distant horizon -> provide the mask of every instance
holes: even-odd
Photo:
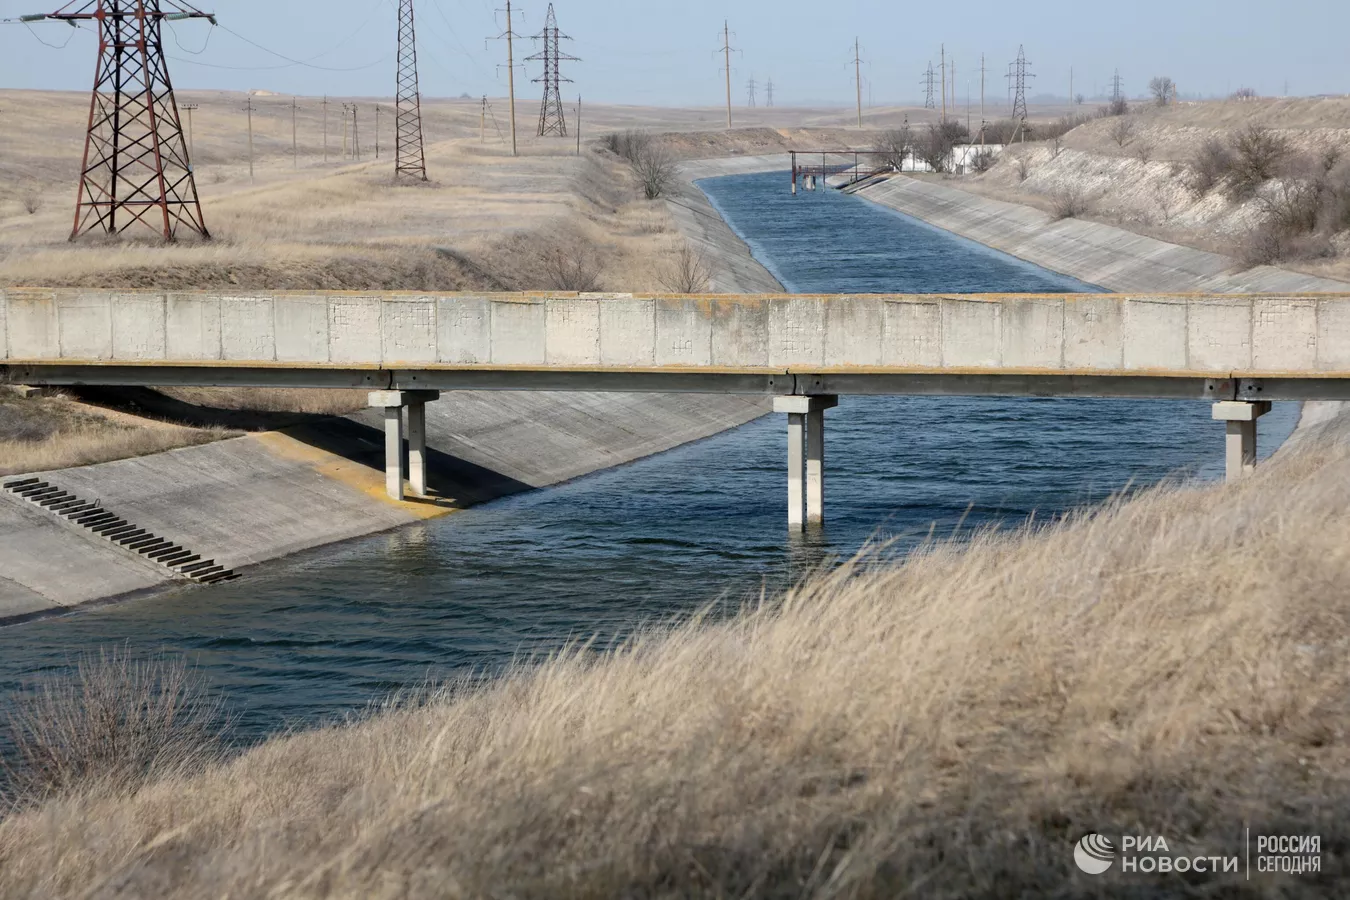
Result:
[[[1098,11],[1087,17],[1071,0],[1043,0],[1033,11],[988,0],[968,0],[957,21],[946,9],[900,9],[871,0],[854,0],[831,7],[832,16],[797,0],[742,0],[728,21],[726,3],[683,0],[676,15],[647,8],[615,17],[611,4],[588,0],[555,2],[566,51],[582,60],[563,64],[564,94],[617,105],[712,108],[725,104],[723,21],[730,23],[733,106],[749,106],[750,80],[755,79],[757,106],[765,106],[767,82],[774,82],[776,107],[849,107],[857,93],[852,51],[859,38],[864,101],[886,106],[917,105],[921,75],[930,63],[941,73],[943,56],[954,68],[957,105],[979,100],[981,59],[988,102],[1007,100],[1007,66],[1024,45],[1038,97],[1068,99],[1071,69],[1074,91],[1101,100],[1118,69],[1128,97],[1141,97],[1152,76],[1173,77],[1184,98],[1220,99],[1247,87],[1266,97],[1342,95],[1350,90],[1342,43],[1350,27],[1350,4],[1318,0],[1287,0],[1274,18],[1252,0],[1231,0],[1221,16],[1196,4],[1139,0],[1125,18]],[[236,0],[220,11],[218,29],[200,20],[165,23],[164,48],[176,88],[187,90],[264,90],[283,95],[382,96],[393,93],[397,11],[394,0],[335,0],[319,3]],[[494,39],[506,28],[493,0],[416,0],[421,88],[427,97],[506,96],[505,42]],[[89,90],[97,47],[93,30],[52,22],[0,24],[0,86],[19,89]],[[547,0],[525,0],[515,6],[516,97],[535,95],[539,45],[529,38],[541,29]],[[61,0],[0,0],[0,20],[57,8]]]

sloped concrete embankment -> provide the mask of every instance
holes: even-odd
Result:
[[[243,568],[296,552],[392,528],[519,491],[542,487],[631,461],[724,431],[767,413],[763,399],[737,396],[496,392],[457,392],[428,407],[428,435],[432,456],[432,489],[443,498],[442,504],[394,503],[383,496],[383,440],[377,416],[366,413],[139,458],[50,473],[44,479],[81,497],[96,501],[131,522],[231,569]],[[167,589],[183,583],[163,567],[7,492],[0,492],[0,620],[52,612],[89,602]]]
[[[701,190],[693,183],[699,179],[739,174],[749,174],[788,168],[790,164],[786,154],[684,162],[679,166],[679,177],[667,198],[667,206],[678,228],[687,240],[704,258],[711,268],[710,289],[712,293],[782,293],[785,287],[753,256],[749,247],[725,221]]]

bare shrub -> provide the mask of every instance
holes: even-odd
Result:
[[[974,153],[971,157],[971,166],[976,173],[982,174],[990,170],[996,161],[997,157],[994,151],[988,148],[981,148]]]
[[[985,123],[982,130],[986,142],[1005,145],[1012,142],[1018,133],[1018,123],[1009,119]]]
[[[222,703],[184,662],[161,657],[136,661],[127,650],[105,650],[81,658],[71,674],[44,679],[17,697],[7,723],[14,755],[2,761],[12,800],[32,802],[53,796],[87,792],[130,793],[151,779],[203,769],[221,758],[229,720]]]
[[[659,278],[662,285],[669,291],[682,294],[702,294],[708,292],[712,273],[702,253],[692,248],[686,243],[682,245],[676,256]]]
[[[1152,158],[1154,147],[1150,142],[1142,141],[1135,145],[1134,155],[1141,163],[1148,164]]]
[[[1123,147],[1130,143],[1135,133],[1136,123],[1127,116],[1122,115],[1113,122],[1109,130],[1110,137],[1119,147]]]
[[[1089,212],[1090,204],[1084,192],[1079,187],[1070,187],[1062,190],[1055,194],[1052,200],[1052,214],[1056,220],[1081,217]]]
[[[1233,92],[1230,99],[1237,101],[1247,101],[1256,99],[1258,95],[1255,89],[1250,87],[1241,87]]]
[[[674,159],[666,148],[658,143],[650,143],[643,148],[631,163],[632,168],[642,186],[645,197],[649,200],[654,200],[663,196],[675,176],[676,166]]]
[[[1231,167],[1227,184],[1227,190],[1231,200],[1249,200],[1262,185],[1278,175],[1282,166],[1289,162],[1290,150],[1287,140],[1262,126],[1252,125],[1234,135],[1231,141]]]
[[[600,279],[602,265],[597,252],[589,242],[582,240],[572,240],[559,243],[543,252],[543,267],[550,286],[553,290],[575,292],[593,292],[601,290]]]
[[[1060,154],[1062,147],[1062,136],[1056,136],[1050,139],[1051,149],[1051,159],[1057,159]]]
[[[1148,86],[1149,92],[1156,106],[1165,107],[1175,100],[1176,94],[1176,84],[1170,76],[1156,76],[1150,80]]]
[[[1024,182],[1029,176],[1031,166],[1029,158],[1025,155],[1017,155],[1014,160],[1014,165],[1020,182]]]
[[[606,134],[601,140],[602,146],[631,163],[636,163],[653,141],[648,133],[633,128],[625,131]]]
[[[40,193],[35,189],[29,189],[23,193],[21,200],[22,206],[26,213],[30,215],[36,214],[43,206],[43,199]]]
[[[874,148],[880,163],[894,167],[898,171],[902,170],[904,162],[909,156],[913,150],[914,140],[913,132],[909,125],[905,125],[901,128],[888,130],[882,134]]]
[[[1191,171],[1187,186],[1197,198],[1202,197],[1221,184],[1228,176],[1234,166],[1233,155],[1228,146],[1217,138],[1209,138],[1198,147],[1190,162]]]
[[[1118,97],[1098,109],[1097,115],[1102,118],[1123,116],[1128,114],[1130,109],[1128,102],[1124,97]]]
[[[1078,114],[1072,114],[1061,117],[1053,122],[1041,123],[1036,126],[1036,132],[1038,139],[1044,140],[1057,141],[1079,126],[1091,120],[1089,116]]]

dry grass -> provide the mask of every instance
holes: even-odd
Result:
[[[579,649],[491,684],[394,705],[366,721],[277,738],[224,765],[162,779],[125,798],[73,795],[0,820],[0,895],[32,897],[737,897],[1344,896],[1350,793],[1346,732],[1350,682],[1350,448],[1343,433],[1306,441],[1238,487],[1166,487],[1032,530],[933,546],[902,563],[865,559],[820,575],[778,601],[754,606],[728,622],[700,621],[644,635],[605,655]],[[1252,880],[1077,874],[1071,843],[1086,832],[1166,835],[1175,854],[1238,854],[1244,822],[1271,833],[1322,835],[1322,875]]]
[[[63,396],[22,399],[7,393],[0,393],[0,476],[28,472],[46,471],[146,455],[222,439],[236,433],[224,429],[186,427],[109,411],[79,403]]]
[[[160,393],[193,405],[215,409],[270,413],[295,413],[325,415],[344,415],[366,408],[368,391],[356,389],[232,388],[165,388]]]

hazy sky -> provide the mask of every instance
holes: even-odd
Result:
[[[563,90],[599,102],[712,106],[725,101],[720,53],[722,20],[730,19],[733,47],[733,103],[746,104],[746,82],[774,80],[776,105],[853,102],[853,40],[861,37],[865,98],[879,105],[921,99],[920,74],[944,42],[956,68],[957,93],[978,99],[980,54],[986,53],[988,97],[1006,101],[1005,71],[1022,43],[1036,75],[1032,93],[1067,95],[1071,65],[1078,93],[1102,92],[1117,65],[1130,95],[1141,93],[1151,75],[1170,74],[1185,94],[1221,94],[1248,85],[1267,95],[1327,93],[1350,93],[1350,2],[1340,0],[1129,0],[1118,4],[1072,0],[975,0],[938,4],[840,0],[825,3],[788,0],[681,0],[676,2],[561,0],[555,6],[562,30],[576,37],[565,48],[585,61],[563,68],[576,82]],[[279,93],[389,96],[393,91],[397,0],[222,0],[201,7],[216,12],[223,28],[196,21],[175,23],[164,37],[175,85],[184,88],[263,89]],[[484,40],[503,29],[502,0],[416,0],[422,89],[426,95],[505,95],[505,42]],[[0,25],[0,88],[89,89],[97,44],[92,31],[75,31],[60,23]],[[522,0],[514,26],[523,37],[539,33],[548,3]],[[55,9],[64,0],[0,0],[0,18]],[[540,64],[526,63],[526,78],[517,77],[517,96],[534,97]],[[516,41],[517,59],[539,51],[536,41]]]

